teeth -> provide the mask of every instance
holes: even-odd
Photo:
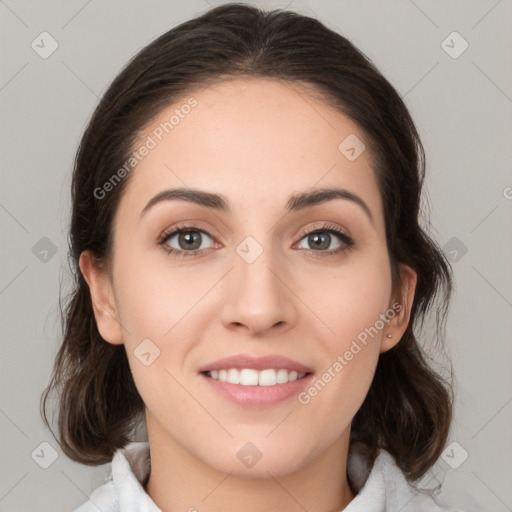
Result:
[[[259,373],[258,384],[260,386],[272,386],[277,384],[277,378],[276,371],[273,369],[268,369],[264,370]]]
[[[244,369],[240,370],[233,368],[216,371],[206,372],[207,375],[213,379],[232,384],[238,384],[246,386],[272,386],[278,384],[283,384],[303,378],[306,374],[295,371],[289,371],[285,369],[265,369],[261,371],[253,369]]]
[[[287,383],[289,379],[288,375],[288,371],[284,369],[281,369],[277,371],[276,378],[278,384]]]
[[[229,369],[227,372],[227,377],[226,381],[235,384],[239,384],[240,382],[240,372],[236,369]]]
[[[258,371],[253,369],[244,369],[240,370],[233,370],[240,373],[240,377],[239,382],[235,382],[227,380],[226,382],[233,383],[238,383],[247,386],[251,386],[258,385]]]

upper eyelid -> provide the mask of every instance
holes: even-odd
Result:
[[[335,226],[323,225],[321,226],[309,228],[302,232],[303,233],[299,236],[305,236],[316,231],[332,231],[343,234],[348,237],[351,238],[350,234],[347,231],[347,230],[341,227]],[[328,222],[324,222],[325,225]]]
[[[218,240],[216,236],[211,234],[206,228],[202,228],[198,226],[188,225],[190,226],[178,226],[171,228],[167,230],[164,230],[158,238],[162,242],[175,236],[181,232],[192,231],[197,231],[205,234],[214,240]]]

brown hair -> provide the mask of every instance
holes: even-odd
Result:
[[[95,322],[89,289],[78,267],[81,251],[90,250],[100,262],[108,262],[111,248],[112,220],[129,175],[100,200],[95,193],[129,157],[138,134],[165,106],[206,85],[239,77],[266,77],[306,86],[361,127],[370,142],[372,160],[384,206],[387,242],[395,291],[400,285],[400,263],[415,269],[418,279],[409,325],[398,345],[380,356],[371,389],[352,423],[353,436],[367,444],[373,459],[378,448],[386,448],[411,480],[419,478],[435,463],[445,444],[451,423],[453,398],[451,388],[429,365],[413,331],[435,305],[437,296],[435,338],[440,346],[452,287],[451,266],[438,246],[419,225],[421,192],[425,171],[424,151],[414,124],[401,97],[367,57],[348,40],[312,18],[282,10],[267,11],[241,4],[225,4],[169,30],[139,52],[114,80],[99,103],[85,131],[76,156],[72,186],[72,217],[70,229],[70,256],[75,288],[61,307],[64,339],[57,354],[51,380],[41,398],[41,411],[47,427],[46,402],[51,390],[59,393],[58,425],[62,450],[73,460],[93,466],[110,461],[116,449],[126,445],[144,416],[144,404],[134,384],[123,344],[115,346],[102,340]]]

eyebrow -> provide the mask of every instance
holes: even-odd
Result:
[[[309,191],[291,194],[285,206],[285,213],[297,211],[336,199],[342,199],[350,201],[358,205],[366,214],[373,225],[374,219],[371,211],[367,204],[360,197],[345,189],[339,188],[320,188]],[[182,200],[219,211],[229,213],[231,209],[228,199],[224,196],[219,194],[207,192],[196,188],[176,188],[162,191],[149,200],[141,212],[141,217],[157,204],[163,202],[175,200]]]

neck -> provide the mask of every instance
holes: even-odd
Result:
[[[206,464],[188,452],[157,425],[152,424],[148,430],[151,458],[151,473],[145,489],[157,506],[164,512],[222,512],[239,511],[242,503],[244,512],[259,512],[263,510],[278,510],[284,512],[337,512],[343,510],[354,497],[347,480],[346,472],[349,437],[349,430],[319,456],[291,473],[275,477],[270,470],[260,478],[243,478],[230,473],[223,473]]]

